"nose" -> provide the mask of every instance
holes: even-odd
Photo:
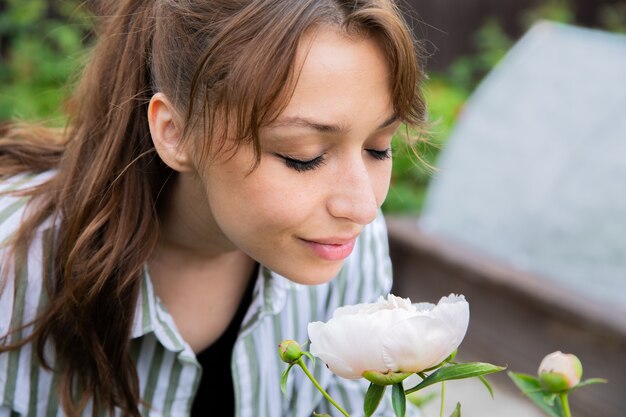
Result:
[[[344,218],[358,224],[365,225],[370,223],[376,218],[378,210],[378,203],[376,197],[375,182],[367,168],[362,160],[349,163],[339,170],[331,186],[331,191],[330,196],[327,202],[328,211],[333,217],[340,218]]]

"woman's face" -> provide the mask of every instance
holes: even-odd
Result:
[[[345,258],[351,253],[355,240],[365,225],[373,221],[387,194],[391,170],[391,138],[400,123],[394,113],[390,90],[390,77],[388,65],[378,43],[372,39],[348,38],[332,29],[324,29],[303,40],[298,55],[302,68],[293,96],[276,121],[260,131],[261,161],[252,172],[255,155],[251,146],[240,146],[235,154],[217,156],[210,162],[198,162],[197,174],[206,198],[215,241],[226,248],[232,245],[272,270],[301,284],[319,284],[332,279],[338,272]]]

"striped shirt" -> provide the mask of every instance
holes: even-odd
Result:
[[[312,412],[337,414],[299,369],[293,369],[288,378],[286,397],[280,392],[280,375],[287,366],[278,358],[277,345],[282,339],[307,340],[307,323],[318,320],[327,321],[337,307],[358,302],[371,302],[391,289],[391,271],[384,220],[381,215],[373,223],[365,227],[352,253],[335,279],[325,284],[313,286],[298,285],[262,266],[257,275],[251,303],[243,320],[233,351],[231,366],[235,397],[236,417],[312,416]],[[183,340],[172,318],[156,295],[148,271],[145,267],[130,342],[140,384],[141,398],[150,406],[141,406],[142,416],[188,416],[203,371],[189,345]],[[30,343],[20,349],[0,354],[0,417],[16,416],[64,416],[59,406],[58,375],[41,367]],[[0,336],[36,317],[46,304],[42,267],[50,252],[50,223],[40,227],[29,250],[26,261],[19,265],[8,263],[8,278],[0,295]],[[354,416],[362,415],[365,381],[348,381],[333,376],[318,359],[311,369],[317,379],[339,403]],[[3,194],[0,198],[0,261],[5,257],[7,241],[16,230],[27,209],[28,198]],[[31,186],[45,179],[50,173],[34,176],[17,176],[0,184],[0,192]],[[393,415],[388,397],[380,407],[377,415]],[[10,342],[26,336],[33,330],[28,327],[11,335]],[[53,358],[53,350],[48,348],[46,358]],[[89,406],[84,415],[92,415]],[[220,401],[216,398],[216,410]]]

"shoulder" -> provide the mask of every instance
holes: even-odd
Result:
[[[19,227],[28,207],[28,202],[32,198],[25,193],[28,189],[39,185],[51,178],[54,172],[45,172],[37,174],[22,174],[0,180],[0,249],[7,245],[6,243]]]
[[[50,179],[53,173],[47,172],[40,174],[24,174],[0,180],[0,338],[8,336],[2,343],[14,343],[29,335],[31,331],[31,326],[21,327],[33,320],[44,303],[46,298],[42,267],[50,252],[51,238],[49,224],[43,224],[36,230],[30,245],[26,251],[13,250],[11,243],[12,238],[19,229],[30,208],[31,197],[25,191]],[[18,349],[0,354],[0,417],[7,409],[26,414],[29,402],[30,389],[15,388],[31,386],[30,378],[37,376],[48,378],[48,372],[39,366],[31,344],[27,344]]]
[[[20,227],[24,218],[28,215],[30,197],[22,192],[32,187],[37,186],[51,177],[52,173],[45,173],[34,175],[20,175],[0,181],[0,337],[4,336],[10,330],[30,321],[35,317],[40,298],[42,286],[42,266],[49,250],[50,239],[45,231],[49,229],[49,225],[44,224],[34,233],[32,242],[26,251],[14,250],[11,245],[12,239]]]

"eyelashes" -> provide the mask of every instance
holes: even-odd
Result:
[[[287,167],[298,172],[304,172],[317,169],[325,163],[325,153],[319,156],[309,160],[301,160],[282,154],[276,154],[280,157],[283,158]],[[365,150],[376,160],[381,161],[386,160],[391,158],[391,148],[387,148],[383,150],[369,149]]]
[[[373,158],[377,159],[378,160],[385,160],[391,158],[391,149],[390,147],[388,148],[383,150],[379,150],[369,149],[367,150]]]
[[[299,172],[303,172],[313,170],[323,165],[325,161],[325,153],[319,156],[310,160],[300,160],[289,157],[285,155],[278,155],[285,160],[286,166]]]

